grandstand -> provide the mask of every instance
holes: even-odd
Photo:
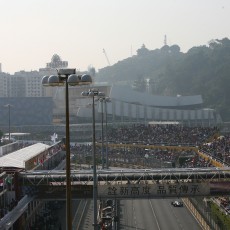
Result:
[[[110,88],[109,95],[108,95],[111,99],[111,103],[107,103],[107,112],[108,116],[112,121],[125,122],[139,121],[140,122],[147,122],[151,121],[158,122],[177,122],[190,125],[215,126],[222,122],[220,115],[213,109],[203,108],[203,100],[201,95],[188,96],[184,96],[178,95],[174,97],[164,96],[151,95],[147,93],[141,93],[133,90],[129,87],[125,86],[117,86],[115,85]],[[91,107],[80,107],[77,115],[80,117],[91,117]],[[98,103],[98,114],[101,110],[100,103]]]

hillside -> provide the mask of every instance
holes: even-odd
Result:
[[[139,49],[137,51],[137,55],[118,62],[118,63],[99,70],[96,75],[96,80],[100,82],[105,81],[111,84],[125,84],[132,85],[136,91],[148,91],[152,94],[173,96],[178,95],[194,95],[201,94],[204,100],[204,107],[213,108],[217,110],[221,115],[224,121],[230,121],[230,89],[230,41],[227,37],[221,40],[216,39],[211,41],[208,46],[193,47],[186,53],[180,52],[180,48],[178,45],[168,46],[164,46],[160,49],[152,50],[148,50],[144,45]]]

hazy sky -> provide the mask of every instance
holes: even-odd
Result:
[[[226,37],[230,38],[230,0],[0,0],[0,63],[2,63],[2,71],[12,73],[21,70],[29,71],[33,70],[37,70],[41,67],[45,67],[47,62],[50,62],[52,55],[56,53],[65,61],[69,61],[69,67],[85,70],[91,65],[98,69],[108,66],[103,50],[105,49],[111,64],[112,64],[136,54],[136,50],[145,44],[148,49],[152,50],[163,47],[164,37],[166,34],[168,45],[178,44],[181,48],[181,52],[187,52],[187,50],[194,46],[206,45],[212,39],[221,39]]]

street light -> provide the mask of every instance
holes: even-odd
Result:
[[[102,147],[101,145],[102,157],[102,169],[104,169],[104,131],[103,126],[104,126],[103,122],[104,118],[103,117],[104,113],[103,106],[103,98],[99,98],[99,100],[101,103],[101,124],[102,128],[101,129],[101,141]]]
[[[8,138],[10,143],[11,139],[11,109],[12,105],[11,104],[7,104],[5,105],[4,106],[4,107],[8,107],[8,123],[9,127],[8,125],[9,131],[9,138]]]
[[[72,212],[71,195],[71,191],[70,158],[70,142],[69,121],[69,98],[68,85],[73,86],[80,85],[84,85],[91,84],[92,80],[91,76],[86,74],[82,75],[76,75],[76,69],[72,69],[68,68],[69,69],[57,69],[57,75],[45,76],[42,79],[42,85],[45,86],[64,86],[65,84],[65,105],[66,109],[65,113],[66,119],[66,229],[68,230],[72,230]]]
[[[102,114],[102,151],[103,163],[102,167],[104,168],[104,140],[103,123],[103,112],[104,114],[103,107],[103,103],[105,103],[105,134],[106,150],[106,167],[108,170],[108,148],[107,131],[107,102],[111,102],[111,99],[108,97],[100,97],[99,100],[101,102]]]
[[[103,92],[99,92],[99,90],[97,89],[90,89],[87,91],[82,92],[82,96],[92,97],[93,101],[92,108],[92,112],[93,130],[92,146],[93,154],[93,204],[94,216],[94,220],[93,227],[94,225],[94,230],[96,230],[98,229],[97,218],[97,192],[98,194],[97,187],[97,180],[96,163],[96,159],[95,152],[96,154],[95,141],[96,141],[95,138],[95,97],[103,97],[105,94]]]

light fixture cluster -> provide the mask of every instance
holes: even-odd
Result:
[[[92,88],[94,89],[90,89],[87,91],[83,91],[81,94],[82,96],[95,97],[95,96],[100,97],[105,97],[105,93],[104,92],[100,92],[98,89]]]
[[[42,79],[42,85],[45,86],[62,86],[66,83],[71,86],[82,85],[87,85],[92,83],[92,78],[91,76],[87,74],[79,75],[76,74],[76,69],[57,69],[57,75],[44,76]]]

